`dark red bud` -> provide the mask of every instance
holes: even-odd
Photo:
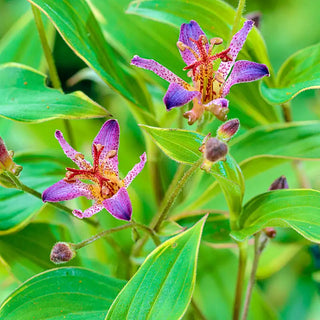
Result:
[[[287,180],[285,176],[281,176],[272,183],[269,189],[270,191],[272,190],[287,189],[289,188]]]
[[[228,152],[228,146],[223,142],[216,138],[209,138],[205,145],[205,158],[211,162],[215,162],[224,159]]]
[[[217,133],[217,137],[222,140],[228,142],[237,132],[240,126],[240,122],[239,119],[232,119],[226,122],[218,128]]]
[[[276,234],[277,233],[275,229],[271,227],[268,227],[263,230],[265,234],[268,238],[275,238]]]
[[[58,264],[66,263],[67,262],[74,258],[74,257],[76,254],[75,250],[72,248],[72,244],[64,242],[59,242],[55,244],[51,251],[50,255],[50,259],[53,263]]]

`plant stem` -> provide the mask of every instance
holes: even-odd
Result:
[[[156,246],[158,246],[162,243],[161,242],[159,238],[155,233],[153,229],[149,228],[149,227],[142,224],[138,223],[134,221],[132,221],[134,227],[141,228],[139,229],[143,230],[148,233],[151,237]]]
[[[244,283],[245,277],[245,273],[247,257],[247,243],[245,242],[238,242],[239,254],[239,261],[237,279],[235,298],[234,303],[233,316],[233,320],[239,320],[240,312],[241,312],[242,298]]]
[[[267,243],[268,239],[268,237],[260,231],[260,232],[256,233],[254,237],[254,259],[251,272],[249,281],[247,289],[242,318],[242,320],[246,320],[248,315],[249,307],[252,295],[252,293],[256,278],[256,274],[261,254],[265,247]],[[265,236],[261,240],[261,235]]]
[[[126,229],[130,228],[135,224],[131,223],[127,223],[129,224],[122,225],[111,229],[105,230],[91,237],[76,244],[73,244],[73,248],[76,250],[77,250],[86,246],[95,241],[112,233],[113,233]]]
[[[6,173],[15,184],[18,190],[21,190],[34,196],[42,201],[42,197],[41,193],[29,187],[24,184],[14,175],[8,172]],[[49,202],[47,202],[48,204],[57,208],[64,212],[72,215],[72,210],[69,208],[59,203]],[[89,224],[95,227],[99,226],[98,225],[97,223],[91,220],[85,219],[84,222]]]
[[[166,219],[169,211],[182,189],[185,184],[193,174],[200,166],[204,160],[201,158],[191,166],[188,171],[186,171],[182,177],[175,186],[173,184],[173,189],[171,193],[161,207],[159,212],[152,223],[151,224],[151,228],[156,231],[158,231],[160,227],[162,222]]]
[[[282,104],[281,105],[282,111],[285,122],[292,122],[293,120],[292,116],[291,107],[289,103],[284,103]]]
[[[237,9],[236,11],[235,18],[232,29],[230,37],[228,42],[229,44],[233,36],[238,30],[240,26],[240,22],[245,5],[246,0],[239,0]]]
[[[193,309],[195,314],[198,317],[195,319],[206,320],[206,318],[203,314],[199,307],[193,298],[191,300],[191,305]]]
[[[47,62],[49,73],[50,78],[52,85],[54,88],[62,91],[61,87],[62,88],[61,84],[56,67],[52,53],[47,39],[43,23],[41,16],[41,12],[36,6],[32,4],[31,7],[33,12],[34,18],[40,39],[42,48]],[[67,133],[68,139],[71,145],[75,147],[74,137],[71,128],[70,123],[66,118],[63,121]]]
[[[61,89],[61,85],[60,81],[51,51],[50,47],[47,40],[44,27],[41,16],[41,12],[35,5],[31,5],[35,21],[39,35],[41,43],[45,56],[48,65],[49,71],[50,79],[54,88],[59,89]]]

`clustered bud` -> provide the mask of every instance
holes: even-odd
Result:
[[[75,257],[76,253],[74,249],[72,244],[65,242],[59,242],[54,245],[54,246],[51,251],[50,255],[50,259],[53,263],[58,264],[66,263]]]
[[[228,146],[223,142],[216,138],[209,138],[205,145],[205,150],[204,154],[206,159],[212,162],[216,162],[220,160],[224,159],[228,152]]]
[[[232,119],[226,122],[218,128],[217,133],[217,137],[221,140],[227,142],[236,134],[239,129],[240,125],[240,121],[237,119]]]

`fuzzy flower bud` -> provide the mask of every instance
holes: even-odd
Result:
[[[12,151],[8,151],[6,147],[2,138],[0,136],[0,174],[4,171],[8,171],[14,174],[14,175],[18,175],[22,169],[22,167],[18,165],[15,164],[12,159],[13,153]]]
[[[59,242],[54,245],[54,246],[51,251],[50,255],[50,259],[53,263],[58,264],[66,263],[75,257],[76,253],[74,249],[72,244],[65,242]]]
[[[276,237],[276,233],[277,233],[275,229],[271,227],[268,227],[263,230],[265,234],[268,238],[274,238]]]
[[[204,171],[209,171],[213,163],[218,162],[216,161],[224,160],[228,152],[228,146],[223,142],[216,138],[209,138],[200,149],[200,151],[204,153],[204,161],[201,167]]]
[[[272,183],[269,189],[270,191],[272,190],[287,189],[289,188],[287,180],[285,176],[281,176]]]
[[[240,125],[240,123],[239,119],[232,119],[226,122],[218,128],[217,133],[217,138],[218,138],[223,141],[227,142],[236,134],[239,129]]]

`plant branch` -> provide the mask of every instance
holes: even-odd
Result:
[[[293,121],[291,107],[289,103],[283,103],[282,105],[281,103],[282,112],[285,122],[291,122]]]
[[[197,317],[197,319],[202,320],[206,320],[206,318],[203,314],[199,307],[193,298],[191,300],[191,305],[193,309],[195,314]]]
[[[233,314],[233,320],[239,320],[241,310],[242,300],[243,291],[245,278],[245,273],[247,257],[247,243],[245,242],[238,242],[239,254],[239,263],[238,267],[237,280],[235,296]]]

